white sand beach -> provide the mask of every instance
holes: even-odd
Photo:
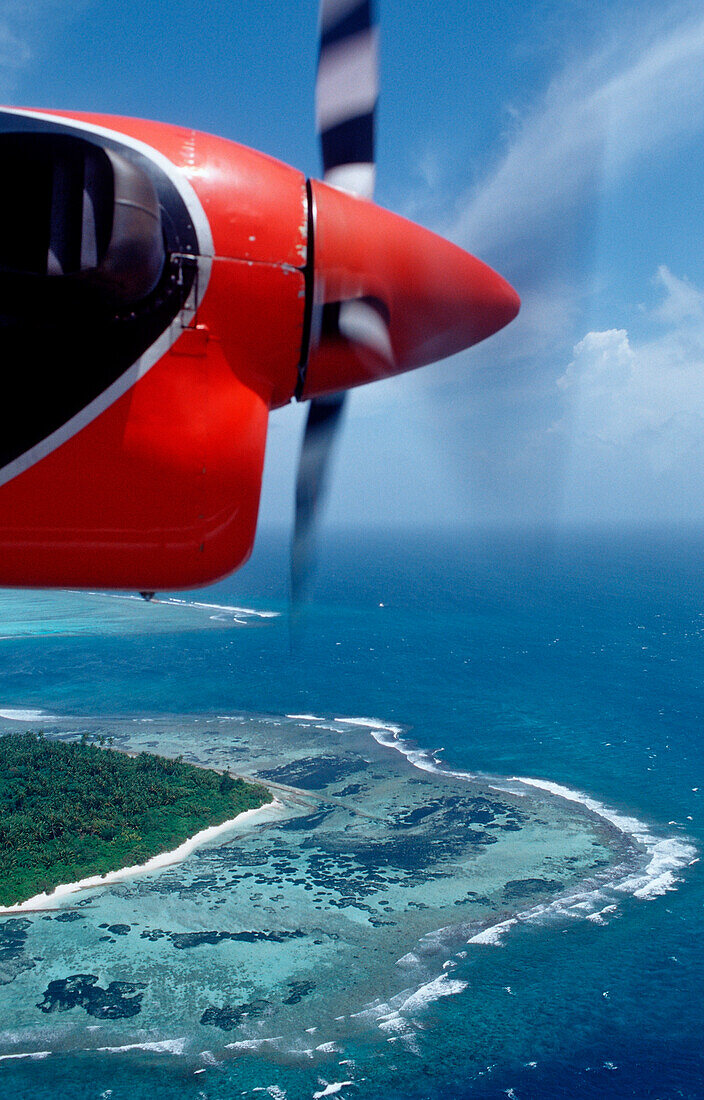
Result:
[[[87,889],[99,887],[147,873],[152,873],[183,861],[196,849],[238,829],[242,825],[283,807],[283,803],[274,797],[270,801],[259,807],[244,811],[234,818],[220,824],[203,829],[174,849],[152,857],[143,864],[119,869],[100,875],[89,876],[72,883],[60,884],[50,893],[41,893],[22,902],[7,906],[0,906],[0,914],[13,914],[59,907],[66,897]]]

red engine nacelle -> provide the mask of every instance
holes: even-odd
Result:
[[[373,205],[304,178],[301,173],[259,153],[212,136],[162,124],[108,117],[7,109],[0,112],[0,141],[6,178],[0,185],[3,218],[12,228],[0,249],[1,321],[6,351],[6,414],[0,441],[0,585],[124,587],[143,590],[197,586],[215,580],[241,565],[251,553],[256,524],[269,410],[291,400],[339,390],[441,358],[490,335],[517,314],[519,298],[499,275],[455,246]],[[348,298],[370,298],[385,312],[393,355],[381,356],[319,330],[321,311]]]

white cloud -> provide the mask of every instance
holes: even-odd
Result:
[[[74,19],[91,0],[76,0],[69,6],[62,0],[0,0],[0,96],[7,98],[13,96],[23,73],[52,47],[56,23]],[[57,56],[56,63],[60,63]]]
[[[610,511],[620,515],[703,516],[704,510],[704,293],[661,266],[656,277],[665,297],[650,316],[665,329],[649,340],[635,341],[622,329],[589,332],[574,348],[573,359],[556,383],[570,405],[567,414],[553,425],[552,432],[568,441],[572,452],[565,493],[567,510]]]
[[[452,238],[482,257],[495,261],[498,255],[529,279],[531,270],[539,277],[552,249],[559,253],[560,238],[591,197],[614,185],[639,159],[661,153],[672,142],[696,133],[704,124],[704,19],[701,15],[664,34],[653,31],[638,42],[623,35],[610,50],[572,66],[552,82],[539,106],[528,114],[519,126],[501,160],[468,197],[449,232]]]
[[[659,320],[666,323],[675,324],[694,322],[697,330],[700,324],[704,323],[704,293],[692,285],[686,280],[680,279],[673,275],[665,265],[660,265],[655,279],[656,283],[665,289],[666,296],[663,302],[654,312],[654,316]]]
[[[664,265],[658,272],[657,280],[665,292],[664,300],[652,312],[652,317],[667,326],[663,333],[634,345],[625,330],[592,331],[574,347],[574,358],[556,383],[574,402],[575,434],[615,443],[627,443],[643,431],[660,429],[674,416],[704,412],[704,292],[672,274]]]
[[[15,34],[5,20],[0,20],[0,87],[10,89],[13,85],[16,74],[25,67],[30,60],[32,55],[29,45]]]
[[[625,435],[632,436],[635,423],[641,416],[640,408],[632,403],[634,395],[636,358],[625,330],[590,331],[574,348],[574,358],[557,382],[558,387],[573,398],[575,413],[574,435],[597,438],[603,442],[619,442]],[[565,427],[564,420],[558,427]]]

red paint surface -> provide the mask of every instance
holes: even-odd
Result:
[[[222,138],[169,124],[113,116],[52,111],[52,115],[87,123],[133,137],[165,155],[192,185],[202,204],[211,227],[215,255],[249,260],[257,263],[282,264],[298,267],[305,263],[307,238],[305,178],[301,172],[266,155]]]
[[[268,157],[225,140],[178,127],[141,120],[51,112],[135,138],[163,154],[193,186],[209,223],[214,247],[211,277],[196,314],[171,348],[126,394],[60,447],[0,488],[0,585],[112,587],[151,590],[198,586],[239,568],[251,552],[255,533],[269,408],[286,404],[294,396],[304,323],[307,210],[305,181],[302,174]],[[429,363],[480,341],[513,319],[521,303],[509,284],[480,261],[424,229],[368,203],[314,183],[317,211],[315,249],[315,299],[318,304],[363,296],[377,297],[388,308],[393,364],[336,339],[326,339],[311,350],[304,396],[333,392]]]
[[[182,170],[200,198],[210,224],[216,253],[208,286],[191,328],[183,331],[172,348],[133,388],[79,433],[0,489],[0,583],[5,585],[119,587],[143,590],[189,587],[213,581],[239,567],[250,554],[255,534],[269,407],[290,401],[296,384],[303,320],[306,231],[305,181],[301,174],[267,157],[224,140],[155,122],[63,114],[138,138],[160,151]]]
[[[322,341],[310,358],[304,396],[309,397],[345,389],[431,363],[478,343],[510,322],[517,315],[521,302],[512,287],[486,264],[435,234],[373,204],[317,182],[313,184],[317,215],[315,245],[316,298],[320,303],[369,296],[379,299],[388,310],[393,363],[339,340]]]
[[[265,399],[239,381],[216,340],[210,339],[207,354],[198,357],[169,353],[132,389],[82,431],[36,465],[0,489],[0,531],[2,584],[13,585],[129,587],[143,590],[207,583],[241,565],[249,555],[255,532],[268,413]]]

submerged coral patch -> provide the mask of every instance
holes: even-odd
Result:
[[[318,756],[295,761],[273,768],[263,770],[258,773],[262,779],[282,783],[312,791],[319,791],[359,771],[363,763],[358,759],[350,759],[323,753]]]
[[[105,988],[98,985],[98,976],[88,974],[75,974],[62,979],[49,982],[42,1001],[36,1005],[43,1013],[64,1012],[76,1007],[81,1007],[92,1017],[105,1020],[113,1020],[132,1017],[140,1013],[143,994],[138,991],[144,988],[144,984],[124,981],[112,981]]]
[[[32,969],[35,965],[34,960],[25,956],[25,947],[28,931],[32,926],[32,921],[25,918],[10,918],[0,923],[0,985],[10,984],[24,970]]]
[[[214,1026],[224,1031],[230,1031],[234,1029],[244,1021],[257,1019],[263,1015],[271,1002],[265,999],[257,999],[238,1005],[228,1005],[217,1007],[211,1007],[205,1010],[200,1020],[201,1024],[208,1026]]]
[[[225,941],[233,941],[253,944],[258,942],[281,943],[286,940],[304,937],[305,933],[300,930],[288,931],[275,930],[267,931],[241,931],[237,932],[221,931],[172,932],[159,929],[144,930],[139,936],[153,942],[165,938],[170,940],[176,950],[185,950],[205,945],[213,946]]]
[[[287,997],[285,997],[283,1003],[290,1005],[297,1004],[305,997],[312,993],[315,988],[315,983],[309,980],[295,980],[288,983],[289,992]]]

